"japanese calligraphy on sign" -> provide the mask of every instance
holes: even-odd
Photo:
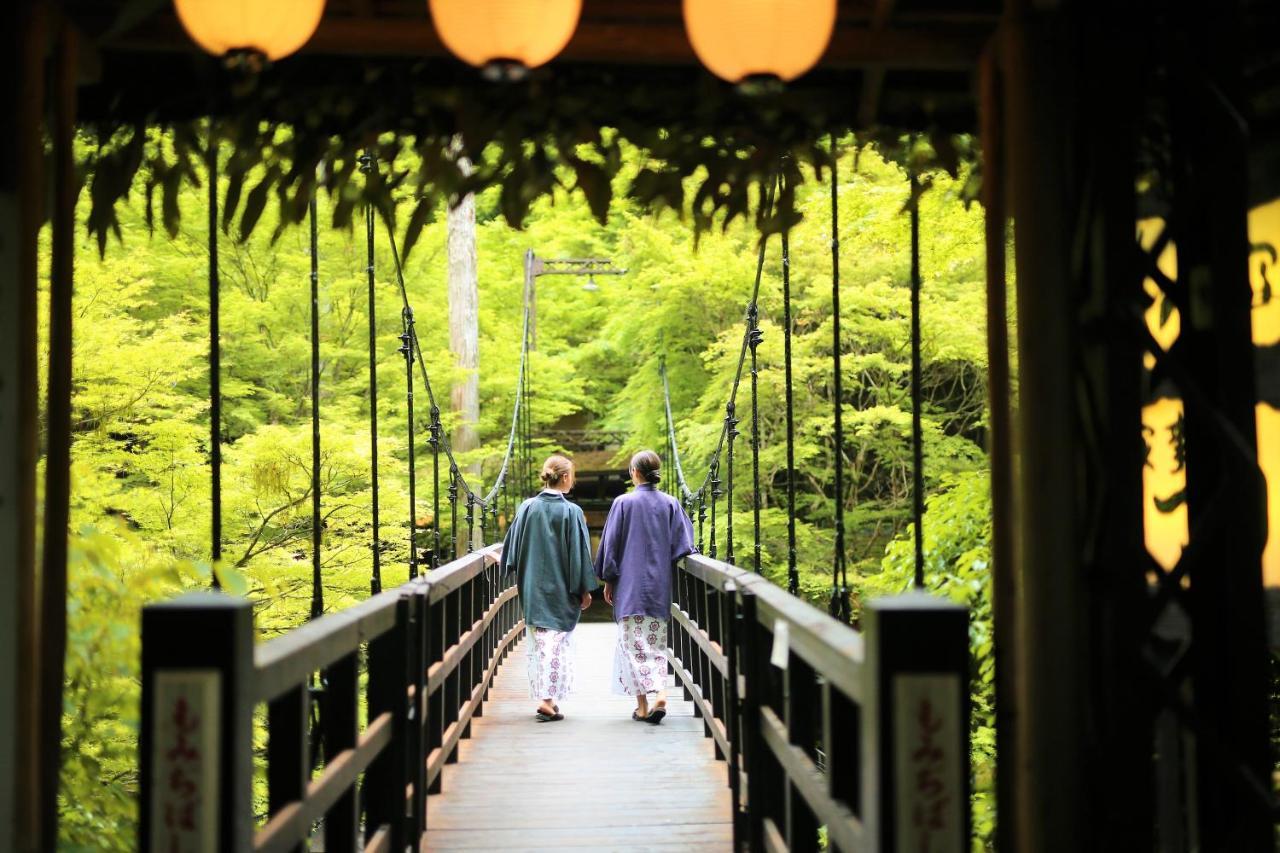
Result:
[[[967,806],[963,775],[965,742],[959,729],[962,724],[959,676],[945,674],[905,674],[894,677],[893,704],[896,850],[906,853],[963,853],[967,846],[963,811]]]
[[[217,770],[219,758],[219,711],[221,695],[221,675],[214,670],[157,670],[154,675],[154,701],[155,738],[152,757],[151,834],[154,850],[166,853],[211,853],[218,849],[218,801]]]

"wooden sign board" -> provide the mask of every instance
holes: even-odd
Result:
[[[214,853],[219,849],[218,826],[219,790],[221,674],[213,669],[159,669],[154,672],[153,713],[155,737],[152,755],[152,799],[150,810],[152,849],[182,853]]]
[[[895,850],[905,853],[964,853],[967,847],[965,813],[968,806],[964,771],[967,757],[960,752],[966,745],[961,696],[961,680],[957,675],[941,673],[904,673],[893,677],[895,812]]]

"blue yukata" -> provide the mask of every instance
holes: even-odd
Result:
[[[515,573],[527,633],[530,695],[536,699],[564,699],[572,689],[574,664],[573,630],[579,622],[583,597],[597,586],[592,571],[589,533],[581,508],[553,489],[545,491],[521,504],[507,532],[502,557],[503,571]]]
[[[628,695],[650,695],[665,691],[667,676],[668,623],[672,602],[672,564],[693,551],[693,526],[677,500],[646,483],[615,500],[608,516],[594,563],[595,574],[605,582],[614,583],[613,610],[618,629],[612,676],[614,692]]]

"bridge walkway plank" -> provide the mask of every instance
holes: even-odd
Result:
[[[524,640],[498,670],[483,717],[473,722],[472,737],[461,743],[458,764],[445,766],[442,793],[429,798],[426,846],[428,850],[696,850],[707,853],[731,850],[731,805],[724,763],[715,759],[711,740],[703,736],[703,725],[677,689],[671,689],[668,717],[657,727],[630,720],[633,699],[609,692],[615,625],[583,623],[576,632],[576,692],[560,703],[565,721],[539,724],[533,717],[536,700],[529,699]]]

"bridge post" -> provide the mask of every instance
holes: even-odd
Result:
[[[428,698],[426,694],[427,672],[431,662],[427,659],[429,599],[429,582],[413,585],[410,595],[411,642],[409,648],[410,683],[413,687],[413,696],[408,729],[408,746],[409,778],[414,798],[409,811],[410,819],[409,846],[417,850],[427,822],[426,751]]]
[[[760,659],[767,654],[760,641],[755,591],[743,586],[739,592],[741,599],[739,623],[742,656],[736,661],[745,677],[745,692],[741,699],[741,722],[738,741],[743,755],[745,774],[745,787],[739,779],[741,810],[734,813],[734,833],[735,849],[764,850],[764,812],[760,794],[765,785],[765,744],[761,735],[761,692],[764,682]]]
[[[407,731],[409,724],[407,694],[409,674],[411,630],[409,596],[401,595],[396,606],[395,627],[368,643],[368,717],[371,723],[385,713],[390,713],[391,727],[390,743],[377,757],[366,772],[363,792],[366,811],[365,839],[367,844],[383,825],[387,826],[391,850],[402,851],[409,842],[406,838],[406,791],[410,779]],[[412,839],[415,849],[419,839]]]
[[[253,613],[249,601],[219,593],[201,592],[144,607],[142,618],[142,698],[140,744],[140,847],[142,851],[178,849],[196,851],[243,850],[252,847],[253,825],[252,786],[252,739]]]
[[[919,591],[869,602],[864,609],[866,695],[863,700],[863,820],[869,842],[867,849],[876,853],[929,849],[941,853],[963,853],[969,846],[969,730],[968,611],[962,606]]]
[[[738,817],[741,805],[740,762],[741,750],[739,742],[741,728],[739,722],[740,707],[738,685],[738,677],[740,669],[739,640],[742,634],[742,610],[737,604],[737,585],[731,582],[726,584],[720,599],[722,635],[721,642],[726,657],[725,704],[722,714],[730,750],[726,758],[728,770],[728,782],[731,792],[732,812],[734,823],[734,849],[740,849],[743,838],[740,830]]]

